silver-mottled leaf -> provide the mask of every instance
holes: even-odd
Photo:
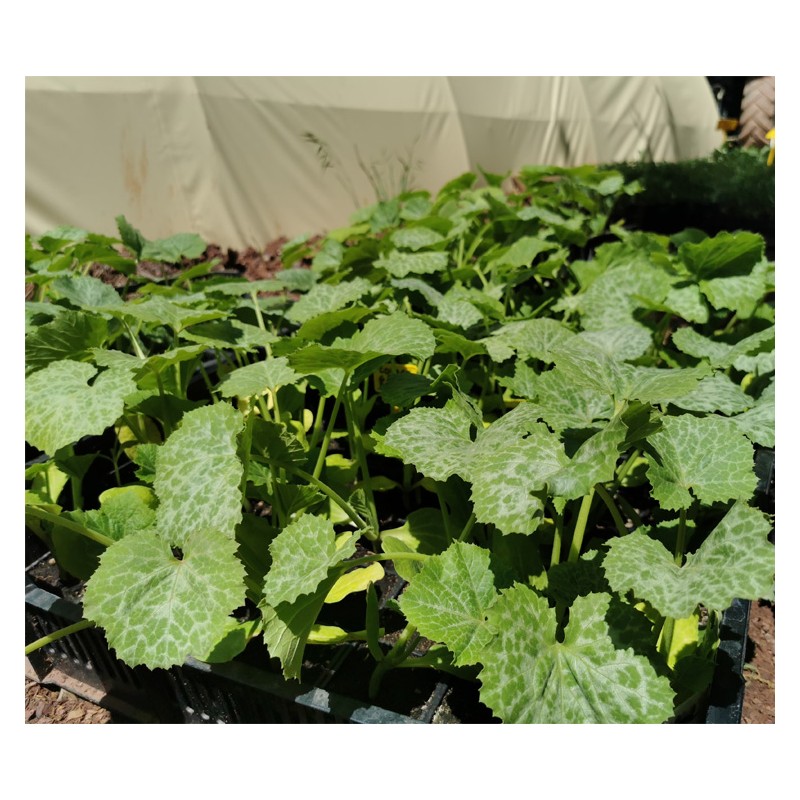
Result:
[[[159,532],[179,546],[195,529],[212,529],[233,538],[236,526],[242,518],[241,482],[243,466],[237,454],[237,437],[243,426],[242,416],[232,407],[222,402],[196,409],[185,414],[180,426],[157,451],[154,487],[160,502],[157,513]]]
[[[489,567],[490,553],[485,549],[469,543],[454,542],[445,552],[428,560],[401,597],[400,606],[409,623],[416,626],[423,636],[443,643],[454,653],[456,665],[475,664],[480,658],[481,651],[491,639],[491,634],[485,629],[485,614],[497,596],[494,584],[494,577]]]
[[[137,385],[128,370],[108,369],[96,377],[97,371],[91,364],[65,360],[55,362],[27,377],[25,381],[25,438],[30,444],[51,455],[61,448],[89,435],[100,435],[123,414],[125,397],[135,391]],[[87,383],[95,377],[93,384]]]
[[[485,665],[479,675],[481,700],[505,723],[662,723],[672,715],[674,695],[667,678],[658,676],[647,658],[637,655],[630,649],[616,649],[610,635],[607,617],[611,597],[606,594],[592,594],[577,598],[572,606],[563,641],[557,641],[555,611],[529,587],[519,584],[504,591],[488,612],[488,625],[497,635],[485,649],[480,660]]]
[[[84,599],[84,615],[104,629],[109,644],[127,665],[145,664],[148,668],[166,668],[183,663],[189,655],[204,655],[226,630],[228,616],[244,602],[244,568],[235,555],[237,545],[233,538],[217,531],[195,529],[182,541],[180,558],[173,554],[170,541],[149,530],[126,536],[108,548],[101,557],[99,566],[88,583]]]
[[[621,595],[632,589],[635,597],[648,602],[663,615],[679,619],[689,617],[699,603],[710,609],[721,611],[728,607],[735,597],[754,600],[774,598],[774,547],[768,540],[770,524],[760,511],[738,501],[692,555],[688,555],[683,566],[676,565],[672,555],[662,544],[649,536],[646,528],[612,540],[602,565],[611,587]]]
[[[647,474],[653,488],[653,496],[663,508],[673,510],[689,507],[695,497],[705,504],[734,499],[748,500],[756,488],[756,478],[753,467],[753,447],[744,435],[736,430],[726,418],[714,416],[700,418],[687,414],[678,417],[667,416],[662,418],[662,428],[648,439],[658,454],[658,459],[648,453]]]

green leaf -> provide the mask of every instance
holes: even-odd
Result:
[[[760,399],[755,407],[741,414],[730,417],[729,421],[753,442],[762,446],[775,447],[775,407],[774,398]]]
[[[504,591],[488,612],[488,626],[497,634],[480,658],[485,666],[478,676],[482,684],[480,699],[505,723],[662,723],[672,715],[674,694],[667,678],[658,676],[647,658],[635,654],[631,649],[615,649],[606,618],[611,600],[608,594],[594,594],[577,599],[570,610],[570,619],[562,642],[556,638],[556,618],[546,601],[525,585],[518,585]]]
[[[490,269],[496,266],[508,265],[517,268],[529,266],[537,256],[546,251],[557,249],[558,245],[554,242],[530,236],[523,236],[518,239],[501,255],[493,259],[489,265]]]
[[[722,611],[727,608],[735,597],[754,600],[774,597],[774,546],[767,540],[771,525],[760,511],[740,502],[734,504],[723,519],[693,554],[689,554],[683,567],[676,565],[673,556],[661,543],[650,537],[645,528],[611,540],[603,565],[608,582],[619,595],[631,590],[637,598],[645,600],[664,616],[679,619],[690,617],[699,603],[712,610]]]
[[[723,373],[716,373],[713,375],[702,379],[692,391],[672,401],[678,407],[689,411],[704,412],[720,412],[727,415],[735,414],[746,410],[753,405],[753,400],[742,389]]]
[[[336,582],[336,575],[331,575],[322,582],[313,593],[302,595],[293,603],[282,603],[275,607],[263,602],[260,605],[263,622],[263,637],[271,657],[280,659],[283,674],[286,679],[300,679],[304,651],[313,627],[324,603],[325,598]]]
[[[707,359],[711,367],[725,369],[731,366],[744,371],[754,371],[765,373],[774,370],[775,328],[771,327],[746,337],[733,345],[705,337],[689,327],[680,328],[672,335],[672,342],[680,351],[699,358]]]
[[[227,663],[243,652],[250,640],[261,631],[261,620],[259,619],[237,622],[234,618],[228,617],[226,623],[226,627],[222,636],[211,648],[207,654],[198,654],[197,658],[207,663]]]
[[[25,503],[33,505],[46,504],[56,504],[62,491],[69,480],[69,476],[63,471],[59,467],[54,461],[49,460],[45,462],[34,464],[25,470],[25,479],[31,481],[31,487],[25,491]]]
[[[572,340],[576,335],[557,320],[542,318],[508,323],[480,341],[485,347],[493,361],[500,363],[514,356],[524,359],[535,358],[550,363],[554,361],[553,351]]]
[[[630,324],[607,327],[599,330],[585,331],[578,334],[578,338],[591,342],[611,358],[622,361],[635,359],[645,354],[652,344],[652,333],[646,328],[638,324]]]
[[[181,338],[201,344],[205,346],[221,349],[230,347],[251,351],[257,348],[267,348],[273,343],[278,341],[278,337],[256,326],[234,320],[216,320],[203,323],[194,324],[191,328],[181,331]]]
[[[753,445],[724,418],[713,416],[701,418],[688,414],[676,417],[663,417],[661,430],[651,436],[649,440],[657,453],[658,459],[648,453],[648,476],[653,488],[653,496],[664,509],[675,510],[689,507],[693,501],[693,496],[705,504],[734,499],[748,500],[756,488],[756,478],[753,468]]]
[[[129,372],[111,369],[99,374],[90,386],[88,382],[97,375],[97,371],[92,365],[65,360],[55,362],[27,377],[25,383],[25,438],[33,446],[51,455],[62,447],[75,442],[84,436],[101,434],[116,422],[124,411],[124,398],[137,388]]]
[[[133,485],[108,489],[99,495],[100,508],[96,510],[80,511],[71,512],[68,516],[87,527],[104,534],[114,540],[119,540],[126,536],[154,527],[156,520],[156,512],[157,498],[149,487]]]
[[[311,345],[288,356],[290,365],[305,375],[324,369],[336,368],[346,370],[352,370],[375,359],[387,356],[409,355],[422,360],[432,355],[435,347],[435,340],[429,327],[420,320],[412,319],[402,312],[396,312],[390,315],[381,316],[368,321],[364,327],[348,339],[337,338],[331,346]]]
[[[219,403],[201,407],[185,414],[181,425],[157,451],[154,487],[160,502],[157,512],[159,532],[179,546],[197,529],[212,529],[233,538],[236,526],[242,518],[242,500],[240,488],[242,476],[242,464],[237,454],[237,437],[243,426],[242,416],[229,405]]]
[[[446,323],[467,329],[482,322],[484,317],[481,312],[468,300],[462,297],[456,295],[451,291],[442,300],[438,307],[438,317]]]
[[[151,669],[182,664],[189,655],[205,655],[226,630],[228,616],[244,602],[244,568],[235,556],[236,543],[231,537],[217,531],[193,529],[181,542],[182,553],[174,556],[169,540],[149,531],[131,534],[110,546],[101,557],[99,566],[88,583],[84,599],[84,615],[104,629],[110,646],[116,651],[117,656],[130,666],[144,664]]]
[[[80,308],[91,310],[98,306],[111,305],[120,305],[124,302],[112,285],[108,285],[99,279],[89,276],[81,276],[70,275],[57,278],[50,283],[50,288],[55,292],[68,300],[71,304]]]
[[[690,322],[705,324],[709,318],[709,311],[708,306],[703,297],[698,286],[694,284],[678,287],[674,286],[670,289],[664,302],[664,306],[671,312]]]
[[[147,241],[140,231],[130,224],[122,214],[115,218],[122,243],[138,258],[141,256],[141,252]]]
[[[533,378],[531,374],[527,374],[527,383],[522,386],[515,384],[520,390],[524,388],[529,393],[521,395],[537,400],[542,417],[557,433],[569,428],[582,429],[597,427],[598,421],[609,420],[614,413],[614,403],[609,395],[592,388],[577,386],[571,376],[564,369],[556,368]],[[521,379],[526,374],[521,364],[517,364],[517,372]]]
[[[108,313],[116,317],[131,317],[139,321],[159,325],[166,325],[178,333],[192,325],[226,316],[225,312],[213,310],[195,309],[189,308],[160,295],[154,295],[141,302],[128,302],[121,306],[106,306],[96,309]]]
[[[485,346],[479,342],[473,341],[458,333],[440,328],[433,331],[436,341],[436,352],[446,354],[451,353],[455,353],[461,356],[465,361],[470,358],[485,354],[487,351]]]
[[[478,663],[481,652],[491,638],[485,626],[485,615],[497,596],[494,584],[494,577],[489,567],[490,557],[488,551],[473,544],[454,542],[445,552],[429,559],[400,598],[400,606],[409,623],[417,627],[422,635],[445,644],[454,654],[456,666]]]
[[[447,267],[449,258],[448,254],[444,252],[405,253],[398,250],[394,250],[374,261],[376,267],[386,269],[389,274],[396,278],[403,278],[410,274],[434,274],[442,271]]]
[[[251,448],[254,453],[261,453],[272,465],[282,465],[303,464],[308,457],[302,445],[293,433],[287,429],[285,425],[276,423],[271,420],[256,417],[250,421],[252,425]],[[250,465],[251,469],[256,465],[251,461]]]
[[[264,601],[272,607],[292,603],[302,595],[314,593],[329,574],[330,569],[354,553],[358,534],[353,534],[338,540],[332,524],[329,520],[306,514],[283,529],[270,545],[272,563],[264,584]]]
[[[27,375],[45,367],[50,363],[68,359],[74,361],[84,361],[89,359],[92,347],[102,347],[108,337],[108,323],[101,317],[82,312],[70,311],[63,311],[52,321],[40,326],[25,337],[25,367]]]
[[[641,304],[643,299],[657,303],[662,303],[670,290],[673,280],[664,270],[651,264],[644,253],[633,257],[622,258],[592,282],[588,289],[578,297],[583,327],[587,330],[600,330],[610,327],[635,323],[634,312]]]
[[[523,403],[486,429],[481,429],[473,442],[469,432],[475,421],[467,409],[454,398],[441,409],[416,408],[389,427],[376,448],[379,453],[400,458],[405,462],[413,464],[426,476],[442,482],[456,473],[472,483],[472,497],[478,521],[495,523],[504,533],[532,533],[537,526],[535,519],[543,509],[542,499],[533,493],[544,488],[550,476],[566,464],[567,460],[560,442],[538,419],[538,410],[533,404]]]
[[[355,334],[348,341],[336,340],[334,344],[365,353],[372,352],[380,354],[398,355],[409,355],[421,360],[428,358],[434,353],[435,341],[432,331],[424,322],[411,318],[402,312],[396,312],[392,314],[378,317],[367,322],[363,329]]]
[[[144,260],[150,260],[174,264],[179,262],[182,258],[193,259],[199,258],[205,253],[206,245],[199,235],[188,233],[179,233],[164,239],[146,241],[141,251],[140,258]]]
[[[768,290],[768,263],[764,260],[748,275],[737,275],[706,280],[700,282],[700,289],[714,308],[734,310],[741,319],[750,318]]]
[[[252,281],[242,278],[242,279],[204,285],[202,288],[205,293],[235,296],[242,296],[249,295],[253,292],[281,292],[284,288],[284,284],[280,281],[276,279],[265,279]],[[311,274],[310,272],[304,270],[304,273]]]
[[[532,404],[521,404],[480,433],[460,474],[472,483],[471,497],[478,522],[494,524],[503,533],[531,534],[536,530],[544,509],[544,500],[540,493],[568,462],[560,441],[539,421],[538,409]]]
[[[336,285],[324,283],[316,284],[309,292],[294,303],[285,315],[288,320],[297,323],[303,323],[323,313],[338,310],[358,300],[372,288],[372,284],[364,278],[357,278],[351,281],[344,281]]]
[[[704,364],[694,368],[670,369],[661,369],[650,367],[633,367],[624,363],[622,375],[624,376],[619,385],[616,397],[654,404],[661,404],[674,401],[696,390],[698,382],[710,374],[710,370]]]
[[[281,283],[287,290],[301,292],[308,292],[318,280],[318,275],[310,269],[299,267],[298,268],[284,269],[275,273],[275,279]]]
[[[419,508],[410,512],[404,524],[400,527],[383,530],[380,538],[383,552],[396,553],[417,553],[432,555],[440,553],[448,547],[448,539],[446,534],[441,510],[432,508]],[[422,562],[395,558],[393,562],[396,573],[409,582],[422,568]]]
[[[238,397],[243,398],[263,395],[267,391],[274,392],[279,386],[296,384],[302,377],[288,366],[288,360],[284,357],[280,357],[258,362],[236,369],[229,373],[221,384],[220,391],[223,397]]]
[[[324,602],[328,604],[335,604],[351,594],[366,591],[370,583],[376,583],[384,577],[385,573],[383,566],[377,562],[364,567],[354,569],[338,578],[333,586],[326,596]]]
[[[621,418],[617,417],[604,428],[583,443],[566,465],[549,476],[549,489],[554,496],[566,499],[574,499],[586,495],[596,483],[606,483],[614,478],[617,460],[627,435],[627,428]]]
[[[415,400],[431,391],[432,380],[425,376],[408,372],[392,373],[380,388],[379,393],[386,403],[395,406],[406,407],[412,405]]]
[[[426,227],[418,226],[411,228],[404,228],[396,230],[391,236],[392,243],[399,248],[403,248],[415,251],[434,245],[444,240],[445,237],[436,231]]]
[[[577,597],[584,596],[594,593],[611,592],[610,587],[605,577],[602,567],[603,554],[599,551],[595,550],[583,554],[577,561],[560,563],[553,566],[547,571],[547,594],[558,604],[568,607],[574,602]]]
[[[686,243],[681,245],[677,255],[695,276],[702,278],[721,275],[747,275],[762,258],[764,250],[764,241],[761,236],[753,233],[741,232],[733,233],[723,232],[712,238],[707,238],[698,243]]]

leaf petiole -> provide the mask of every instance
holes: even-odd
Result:
[[[26,505],[26,514],[36,517],[40,519],[65,528],[81,535],[98,543],[107,548],[114,543],[113,539],[73,521],[52,513],[33,505]]]
[[[84,619],[71,625],[49,634],[31,643],[25,647],[25,655],[29,655],[37,650],[63,638],[67,636],[95,626],[95,622]]]

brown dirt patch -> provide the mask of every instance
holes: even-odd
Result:
[[[751,603],[750,620],[746,661],[743,672],[746,685],[745,689],[742,718],[742,724],[774,724],[775,720],[775,610],[773,604],[765,601]]]

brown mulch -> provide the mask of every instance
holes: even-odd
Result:
[[[775,724],[775,615],[774,604],[764,601],[751,603],[748,649],[743,673],[746,684],[742,720],[742,724]]]
[[[105,724],[111,722],[111,715],[109,711],[77,696],[63,689],[52,689],[26,679],[25,686],[25,722],[32,724]]]

